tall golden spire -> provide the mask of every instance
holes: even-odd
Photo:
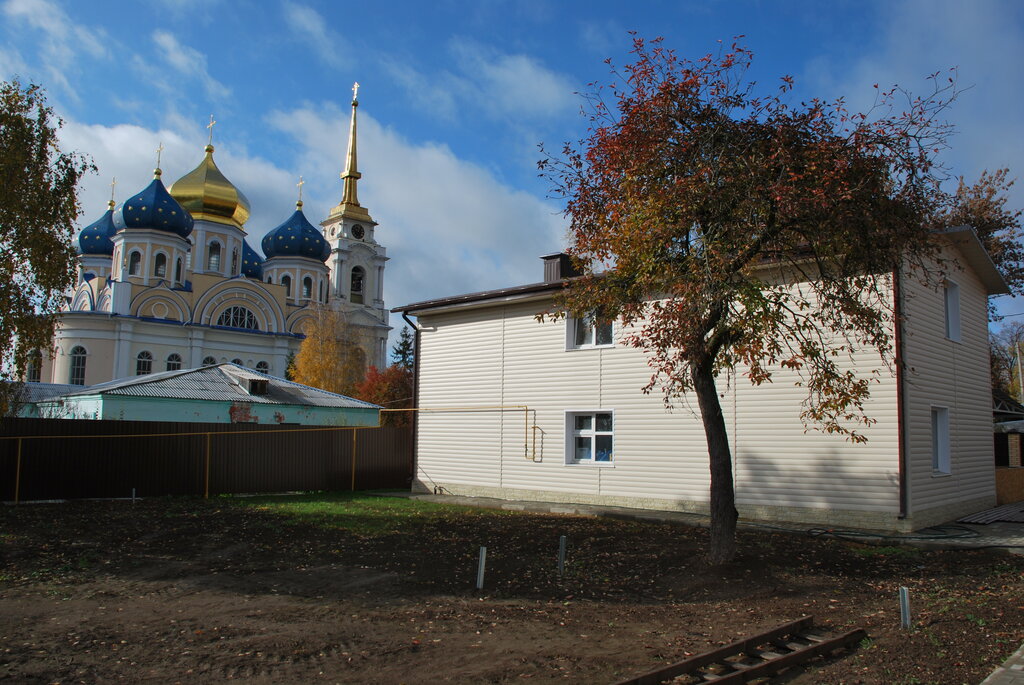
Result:
[[[355,83],[353,87],[352,111],[346,160],[344,172],[340,176],[343,181],[343,195],[341,203],[330,211],[331,217],[339,215],[356,220],[373,222],[366,210],[359,204],[357,192],[357,182],[362,177],[357,168],[357,116],[359,83]]]

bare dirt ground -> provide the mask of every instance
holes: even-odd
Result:
[[[1024,641],[1024,558],[991,551],[930,551],[869,547],[833,539],[767,532],[741,534],[741,555],[734,564],[710,568],[700,560],[707,532],[674,525],[461,509],[416,514],[394,528],[368,518],[355,530],[311,523],[231,501],[162,500],[20,505],[0,510],[0,681],[35,683],[157,682],[205,683],[235,679],[259,683],[481,683],[534,682],[612,683],[808,614],[829,635],[862,626],[870,637],[855,650],[770,681],[794,683],[978,683]],[[910,587],[916,628],[900,630],[897,587]],[[475,591],[478,546],[488,546],[486,589]],[[568,536],[568,566],[562,579],[555,573],[559,535]]]

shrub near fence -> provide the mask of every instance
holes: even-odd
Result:
[[[287,427],[252,424],[221,424],[13,418],[0,420],[0,496],[4,501],[104,497],[144,496],[254,493],[302,490],[408,489],[412,474],[412,437],[410,428],[383,427],[379,428]]]

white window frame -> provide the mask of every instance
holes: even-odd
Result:
[[[573,409],[565,411],[565,465],[570,466],[580,466],[602,468],[610,468],[615,466],[615,409]],[[594,454],[596,450],[596,441],[598,436],[610,436],[612,441],[612,454],[608,460],[598,460]],[[591,438],[591,449],[592,459],[577,459],[576,454],[576,437]],[[612,429],[608,431],[597,431],[597,414],[611,414]],[[576,417],[591,415],[591,424],[589,429],[576,429]]]
[[[932,470],[934,476],[946,476],[951,474],[950,420],[948,407],[932,405],[930,412],[931,416],[930,423],[931,428],[932,460]]]
[[[944,308],[945,337],[952,341],[959,342],[961,338],[960,288],[958,284],[947,280],[943,286]]]
[[[599,349],[614,347],[615,339],[615,321],[600,324],[597,323],[593,314],[588,314],[582,317],[566,316],[566,350]],[[598,329],[607,325],[610,329],[609,334],[610,342],[604,343],[597,343]],[[577,332],[582,326],[589,329],[589,342],[577,343]]]

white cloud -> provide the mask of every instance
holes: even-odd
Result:
[[[48,84],[61,88],[73,96],[74,92],[69,83],[67,72],[78,67],[77,58],[83,52],[93,57],[101,57],[107,54],[105,44],[108,40],[105,30],[99,27],[86,27],[78,25],[57,5],[49,0],[8,0],[3,4],[2,13],[11,21],[42,33],[43,37],[38,46]],[[19,58],[13,65],[24,67]],[[14,61],[9,56],[6,61]]]
[[[380,224],[376,236],[392,257],[387,274],[385,294],[389,307],[434,297],[540,281],[542,273],[538,256],[562,248],[564,227],[556,208],[528,194],[502,184],[485,169],[456,157],[447,146],[435,144],[413,144],[360,110],[359,125],[360,201]],[[297,110],[272,114],[270,124],[296,140],[300,147],[300,165],[307,180],[316,179],[312,185],[317,197],[307,205],[311,221],[322,216],[341,198],[341,183],[338,179],[347,142],[348,114],[333,106],[315,107],[307,105]]]
[[[182,44],[169,32],[159,30],[152,33],[154,42],[160,51],[160,57],[171,67],[184,77],[194,79],[201,83],[209,98],[216,100],[223,100],[229,97],[231,93],[230,89],[210,75],[206,56],[197,50]]]
[[[315,9],[295,2],[285,2],[284,7],[285,20],[289,28],[302,42],[310,45],[325,64],[335,67],[344,66],[347,62],[344,56],[342,45],[350,45],[351,41],[342,41],[338,35],[327,28],[327,22]]]

